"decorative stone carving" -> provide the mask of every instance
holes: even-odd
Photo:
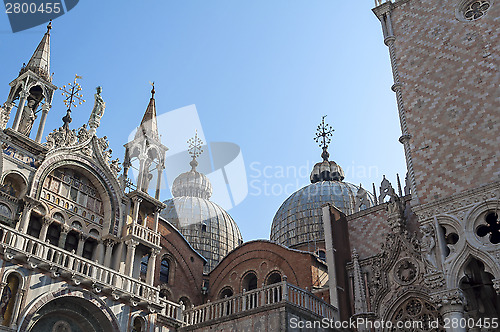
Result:
[[[118,158],[115,158],[117,159],[111,161],[110,166],[111,169],[115,175],[116,176],[121,172],[121,168],[120,163]]]
[[[497,294],[500,294],[500,279],[496,279],[492,280],[493,282],[493,286]]]
[[[435,251],[436,243],[434,235],[434,230],[432,226],[427,224],[420,227],[421,232],[422,230],[423,236],[420,244],[420,248],[422,255],[422,257],[426,266],[427,273],[433,273],[437,272],[437,264]]]
[[[89,132],[88,133],[86,124],[84,124],[78,129],[78,133],[77,135],[79,144],[85,142],[91,138],[91,136]]]
[[[10,102],[12,103],[5,103],[1,106],[0,107],[0,129],[5,129],[10,118],[10,116],[11,110],[14,105],[14,103]]]
[[[399,261],[395,267],[394,271],[394,275],[395,279],[399,284],[404,285],[408,285],[412,283],[416,280],[418,273],[418,264],[412,260],[406,258]]]
[[[438,273],[426,274],[424,277],[424,283],[431,289],[437,289],[441,288],[445,286],[445,278],[443,273],[441,272],[436,272]]]
[[[364,205],[365,209],[366,207],[370,206],[370,202],[368,200],[368,192],[363,188],[362,187],[361,183],[355,197],[356,204],[356,208],[359,212]]]
[[[386,196],[392,197],[397,195],[396,194],[393,188],[391,183],[385,178],[385,175],[383,175],[383,179],[381,183],[380,189],[379,204],[381,204],[383,203]]]
[[[71,146],[76,144],[78,140],[77,133],[73,130],[66,129],[63,127],[58,128],[60,129],[55,129],[47,136],[45,145],[50,149],[54,149],[63,147],[67,146]]]
[[[438,293],[434,294],[431,298],[432,300],[436,305],[438,309],[445,306],[454,305],[465,305],[466,303],[465,297],[461,289],[454,289],[452,290],[448,290]]]

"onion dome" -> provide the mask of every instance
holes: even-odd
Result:
[[[236,223],[224,209],[215,203],[209,200],[212,193],[212,186],[207,176],[195,170],[198,164],[196,159],[201,153],[201,141],[196,135],[194,139],[189,140],[190,145],[190,153],[194,159],[190,162],[192,168],[189,172],[183,173],[175,179],[172,188],[173,198],[165,201],[166,207],[160,215],[174,225],[187,240],[201,255],[207,259],[207,263],[204,268],[204,272],[208,273],[231,251],[243,243],[240,231]]]
[[[180,174],[174,181],[172,187],[172,193],[174,197],[181,197],[185,196],[192,197],[196,197],[206,199],[210,199],[212,192],[212,186],[209,180],[205,175],[201,173],[196,171],[197,162],[194,158],[190,163],[192,169],[188,172]]]
[[[372,194],[357,186],[343,181],[344,173],[341,167],[333,161],[328,161],[329,155],[327,149],[333,129],[324,123],[324,118],[318,129],[318,133],[315,139],[323,150],[322,156],[323,161],[314,165],[310,178],[311,184],[298,190],[285,200],[276,213],[271,227],[270,240],[289,247],[296,247],[308,244],[313,244],[312,249],[315,249],[315,243],[324,241],[324,234],[322,218],[322,206],[328,203],[332,204],[347,215],[372,206],[376,204],[375,199]],[[364,204],[359,208],[356,197],[360,192],[364,195]]]

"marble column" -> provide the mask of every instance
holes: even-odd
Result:
[[[19,230],[25,234],[27,233],[31,214],[32,210],[35,206],[29,202],[26,202],[24,206],[21,218],[18,229]]]
[[[85,242],[87,240],[88,236],[84,234],[80,233],[82,234],[79,234],[79,241],[76,254],[79,256],[82,256]]]
[[[17,131],[22,117],[22,113],[23,113],[27,98],[29,95],[29,91],[25,90],[22,90],[19,96],[19,101],[17,111],[14,120],[12,128],[13,129]]]
[[[48,217],[43,217],[42,220],[42,225],[40,233],[39,238],[41,241],[45,242],[47,236],[47,232],[49,227],[52,222],[52,219]]]
[[[153,286],[156,267],[156,260],[158,253],[159,255],[159,250],[155,249],[153,249],[149,257],[148,264],[147,268],[146,281],[149,285]]]
[[[110,239],[105,239],[107,240],[104,240],[105,249],[104,262],[104,266],[109,267],[111,267],[111,261],[113,248],[116,242]]]
[[[132,200],[134,201],[133,218],[133,222],[134,224],[137,223],[139,214],[140,203],[141,203],[143,199],[138,197],[136,197]]]
[[[138,242],[134,240],[126,240],[127,250],[125,266],[125,274],[129,276],[132,276],[133,272],[133,266],[135,255],[136,245],[137,247]]]
[[[51,105],[46,102],[42,107],[42,113],[38,129],[35,140],[38,143],[40,143],[42,138],[45,125],[46,119],[48,112],[51,107]]]
[[[63,224],[62,226],[61,224],[61,230],[59,239],[58,243],[58,247],[64,249],[66,241],[67,236],[70,230],[70,227],[68,226]]]
[[[104,254],[104,244],[102,240],[97,240],[97,246],[92,259],[100,264],[103,264]]]

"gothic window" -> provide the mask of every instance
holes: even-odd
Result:
[[[485,224],[480,225],[476,230],[476,234],[480,237],[484,237],[488,235],[489,236],[489,240],[492,244],[496,244],[500,243],[500,221],[497,213],[493,212],[488,212],[485,217]]]
[[[72,223],[72,227],[77,229],[80,230],[82,229],[82,225],[81,223],[77,221],[73,221]]]
[[[163,258],[161,262],[160,269],[160,282],[164,283],[168,283],[169,275],[169,263],[168,259],[164,258]]]
[[[465,19],[469,21],[477,20],[478,19],[482,17],[490,7],[490,2],[487,0],[473,0],[475,1],[470,1],[466,2],[464,6],[462,8],[462,14]]]
[[[16,300],[19,285],[20,281],[18,276],[12,273],[7,277],[7,283],[4,287],[0,299],[0,315],[1,315],[0,319],[3,326],[9,326],[12,319],[12,315],[14,308]]]
[[[431,324],[437,320],[439,321],[439,326],[444,326],[444,322],[435,307],[428,302],[422,299],[414,297],[411,297],[400,305],[394,314],[391,320],[393,323],[393,328],[389,331],[411,331],[415,330],[430,331],[446,331],[443,329],[433,329]],[[414,322],[421,322],[423,328],[416,329],[414,325],[413,327]],[[404,329],[397,330],[396,326],[397,322],[402,322]]]
[[[182,302],[185,308],[190,308],[191,306],[191,302],[188,297],[183,296],[181,298],[180,296],[179,302]]]

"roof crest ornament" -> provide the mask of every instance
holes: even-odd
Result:
[[[322,117],[322,122],[318,125],[317,130],[316,137],[315,135],[314,139],[318,144],[319,142],[319,147],[321,147],[323,151],[321,156],[323,159],[323,161],[328,161],[329,156],[328,149],[328,145],[330,144],[334,129],[329,124],[325,123],[325,119],[326,115]]]
[[[190,163],[191,166],[193,171],[195,171],[198,164],[196,158],[200,156],[203,152],[202,145],[203,147],[203,141],[199,138],[197,134],[197,129],[195,132],[195,136],[187,141],[189,145],[188,152],[191,156],[192,157],[192,161]],[[154,87],[153,90],[154,92]]]

